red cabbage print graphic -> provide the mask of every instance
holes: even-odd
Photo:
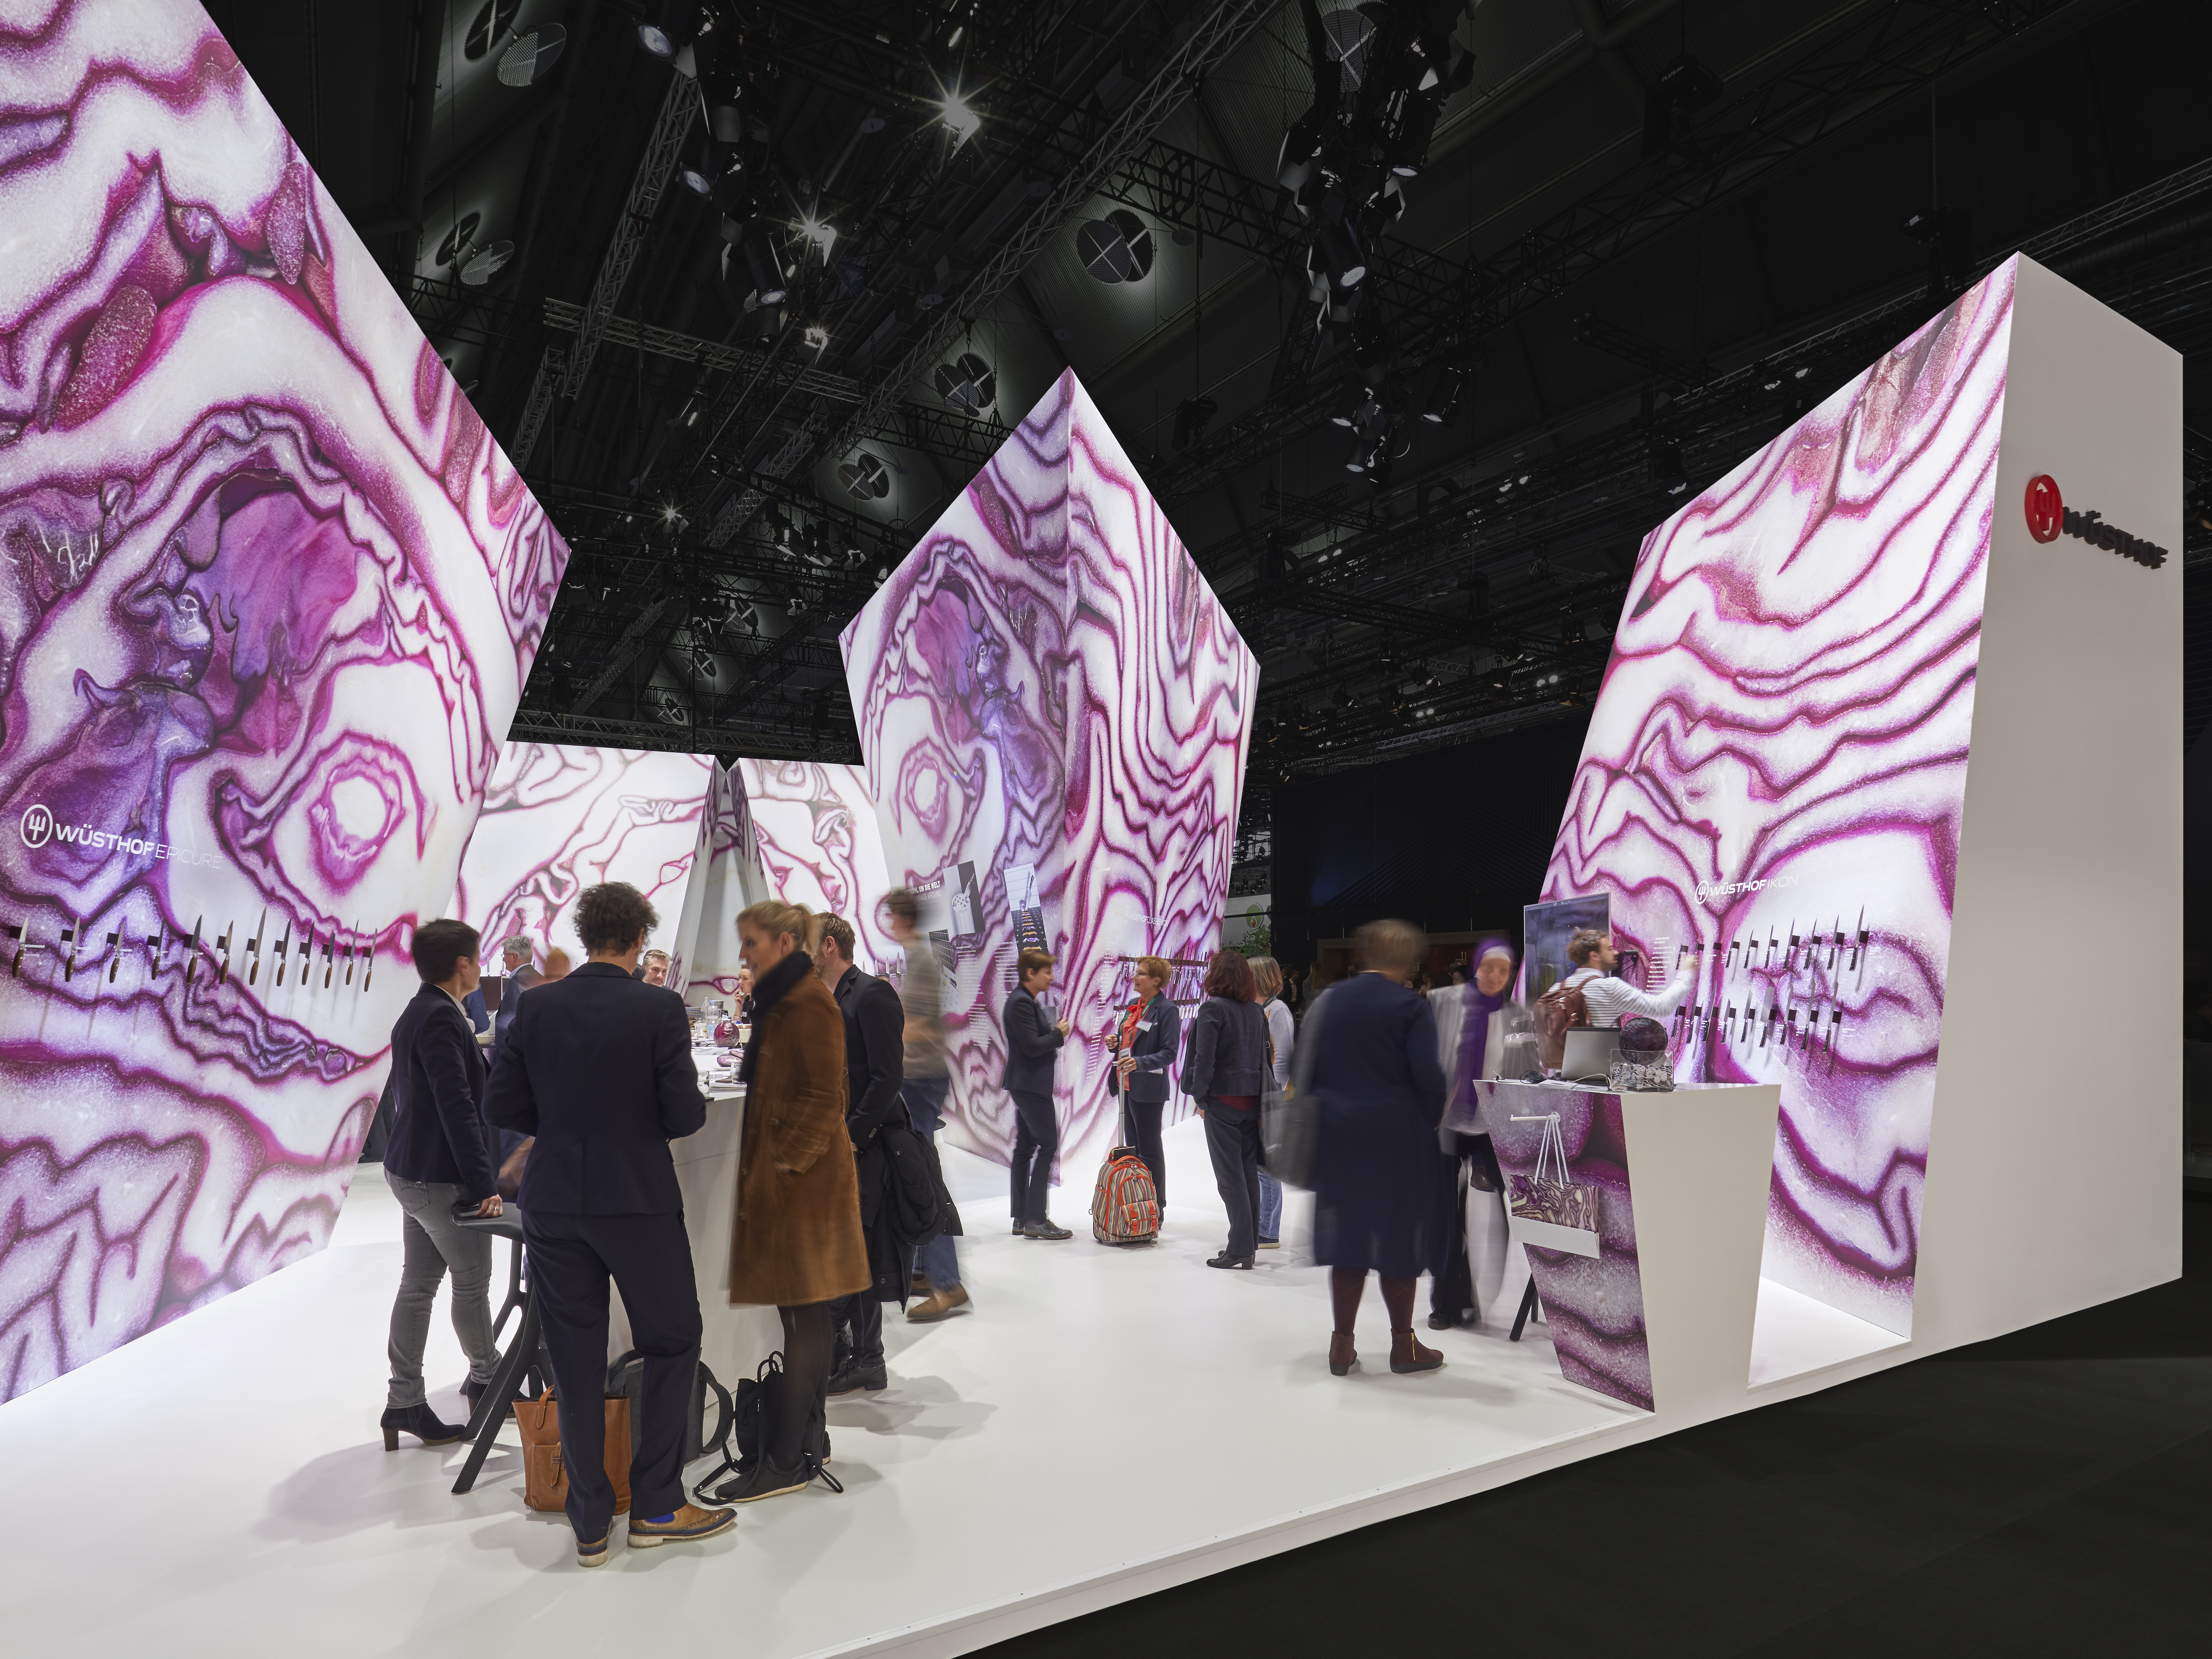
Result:
[[[606,881],[625,881],[643,893],[661,918],[647,945],[675,952],[679,947],[679,926],[716,767],[709,756],[520,742],[507,746],[493,775],[463,862],[453,912],[480,929],[488,957],[508,937],[526,936],[541,968],[550,949],[561,948],[574,965],[586,956],[574,924],[576,901],[585,888]]]
[[[746,758],[736,765],[755,837],[756,856],[767,891],[787,902],[841,915],[854,927],[860,966],[871,972],[890,973],[895,981],[903,972],[903,953],[890,934],[882,902],[890,887],[884,845],[864,769],[848,765]]]
[[[1070,372],[1062,376],[844,632],[845,662],[892,880],[923,893],[925,928],[944,931],[954,967],[945,1004],[952,1080],[949,1115],[956,1141],[1003,1163],[1014,1137],[1011,1103],[1000,1085],[1006,1052],[1001,1018],[1012,980],[1016,935],[1009,884],[1036,896],[1048,945],[1060,957],[1053,1001],[1076,1030],[1055,1068],[1065,1166],[1080,1165],[1085,1142],[1111,1129],[1101,1034],[1133,956],[1197,959],[1219,943],[1257,678],[1256,661],[1087,394]]]
[[[204,13],[190,1],[46,6],[0,28],[0,1398],[15,1395],[319,1248],[326,1240],[383,1083],[391,1023],[415,983],[404,951],[415,922],[442,911],[484,782],[538,646],[567,550]]]
[[[1782,1092],[1764,1272],[1775,1279],[1899,1333],[1910,1332],[2010,333],[2014,267],[2007,264],[1650,533],[1640,555],[1546,880],[1545,898],[1607,892],[1616,940],[1669,974],[1700,941],[1706,957],[1672,1032],[1678,1079],[1780,1084]]]

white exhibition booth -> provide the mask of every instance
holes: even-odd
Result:
[[[1175,1182],[1161,1243],[1143,1252],[1010,1238],[1000,1216],[1013,1118],[999,1080],[1013,952],[1033,938],[1061,951],[1064,1006],[1093,1038],[1139,954],[1197,958],[1220,939],[1260,665],[1071,371],[845,631],[864,767],[503,744],[566,566],[567,548],[249,81],[185,112],[161,95],[188,64],[236,64],[198,6],[118,7],[54,38],[54,73],[114,114],[35,123],[68,162],[0,168],[0,300],[55,355],[35,422],[7,421],[0,501],[70,562],[11,641],[0,864],[15,951],[0,1031],[0,1457],[18,1521],[0,1563],[10,1647],[369,1655],[445,1647],[708,1644],[771,1659],[825,1652],[949,1655],[1331,1534],[2140,1291],[2180,1272],[2179,976],[2150,963],[2081,991],[2083,924],[2155,957],[2181,896],[2181,359],[2032,260],[2015,257],[1655,530],[1642,551],[1542,897],[1608,896],[1614,930],[1661,967],[1705,948],[1667,1093],[1487,1084],[1485,1115],[1510,1173],[1556,1113],[1568,1166],[1601,1191],[1595,1254],[1530,1253],[1549,1317],[1513,1342],[1499,1305],[1428,1376],[1328,1375],[1327,1271],[1310,1261],[1306,1198],[1255,1273],[1201,1272],[1222,1228],[1196,1124],[1168,1133]],[[525,1511],[511,1428],[470,1492],[452,1492],[459,1452],[386,1455],[374,1427],[400,1235],[382,1182],[356,1178],[410,977],[408,929],[456,891],[470,920],[556,946],[580,883],[634,878],[663,904],[682,985],[729,995],[735,910],[770,886],[847,908],[882,966],[881,889],[917,887],[951,977],[947,1176],[964,1207],[971,1316],[889,1331],[891,1389],[831,1407],[842,1497],[817,1491],[747,1510],[733,1538],[580,1573],[562,1520]],[[726,1304],[742,1101],[720,1087],[704,1129],[676,1149],[714,1370],[746,1377],[775,1340],[775,1311]],[[1063,1222],[1077,1225],[1113,1121],[1095,1041],[1060,1066]],[[147,684],[159,668],[140,755],[82,682]],[[438,1321],[428,1370],[450,1411],[459,1348]],[[96,314],[100,372],[72,372],[70,331]],[[74,1523],[94,1492],[109,1498],[94,1543]]]

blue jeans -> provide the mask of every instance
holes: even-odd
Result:
[[[948,1089],[949,1077],[907,1077],[901,1088],[915,1130],[933,1142],[943,1121],[943,1105]],[[961,1285],[954,1238],[942,1235],[917,1248],[915,1266],[935,1290],[949,1290]]]
[[[1279,1240],[1283,1190],[1280,1182],[1262,1169],[1258,1173],[1260,1200],[1256,1231],[1261,1241]]]

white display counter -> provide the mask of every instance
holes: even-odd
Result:
[[[1759,1303],[1759,1270],[1780,1091],[1778,1085],[1695,1086],[1659,1093],[1611,1092],[1503,1081],[1481,1083],[1481,1118],[1507,1179],[1533,1175],[1547,1117],[1557,1113],[1570,1181],[1596,1191],[1597,1256],[1530,1247],[1527,1255],[1563,1373],[1571,1380],[1679,1421],[1741,1408],[1751,1380],[1753,1330]]]
[[[714,1085],[702,1070],[702,1086],[709,1092],[706,1122],[697,1133],[670,1145],[682,1194],[702,1321],[702,1359],[726,1387],[754,1374],[761,1361],[781,1346],[781,1321],[774,1307],[732,1307],[729,1303],[729,1270],[738,1164],[744,1117],[744,1091],[740,1085]],[[629,1324],[618,1291],[611,1288],[610,1358],[618,1356],[632,1346]]]

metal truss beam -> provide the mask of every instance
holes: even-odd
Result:
[[[1999,6],[1964,0],[1895,0],[1817,44],[1766,82],[1700,122],[1694,159],[1669,155],[1644,162],[1524,234],[1510,250],[1465,270],[1456,299],[1401,310],[1396,319],[1402,355],[1418,363],[1457,339],[1480,340],[1536,306],[1559,296],[1595,270],[1754,183],[1845,127],[1875,113],[2026,27],[2065,10],[2070,0],[2009,0]],[[1153,481],[1156,494],[1169,501],[1186,498],[1260,462],[1322,420],[1334,390],[1332,375],[1307,374],[1228,425]],[[1400,278],[1433,269],[1432,256],[1411,252],[1395,262]]]

